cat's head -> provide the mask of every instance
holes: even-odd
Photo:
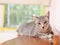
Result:
[[[35,23],[36,27],[39,33],[40,32],[45,33],[49,30],[47,30],[49,27],[49,17],[48,16],[44,16],[36,17],[38,16],[33,16],[33,19]]]

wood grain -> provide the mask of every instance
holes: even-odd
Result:
[[[2,45],[51,45],[49,41],[47,39],[43,39],[32,37],[24,36],[21,36],[17,37],[13,39],[7,41],[1,44]]]

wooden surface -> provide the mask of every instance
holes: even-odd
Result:
[[[43,39],[32,37],[22,36],[18,36],[20,37],[17,37],[13,39],[7,41],[1,44],[2,45],[51,45],[49,41],[45,39]]]
[[[60,39],[59,41],[59,36],[58,35],[54,35],[53,40],[54,44],[53,42],[53,45],[59,45]]]

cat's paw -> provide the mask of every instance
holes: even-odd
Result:
[[[45,36],[39,36],[39,38],[43,39],[47,39],[49,37]]]
[[[18,36],[22,36],[23,34],[22,33],[18,33]]]

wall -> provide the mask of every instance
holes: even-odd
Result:
[[[50,23],[52,27],[57,29],[58,32],[60,32],[60,8],[59,3],[60,5],[60,0],[52,0],[51,5],[49,8],[49,9],[51,13],[49,14],[51,14],[50,17]],[[55,31],[55,30],[54,29],[54,31]]]
[[[56,22],[55,25],[59,32],[60,30],[60,0],[56,0],[56,13],[54,14],[56,14],[55,18],[56,16],[55,21]]]
[[[54,0],[52,0],[51,3],[50,7],[47,9],[50,10],[50,22],[52,27],[55,27],[55,23],[56,15],[56,1]]]

